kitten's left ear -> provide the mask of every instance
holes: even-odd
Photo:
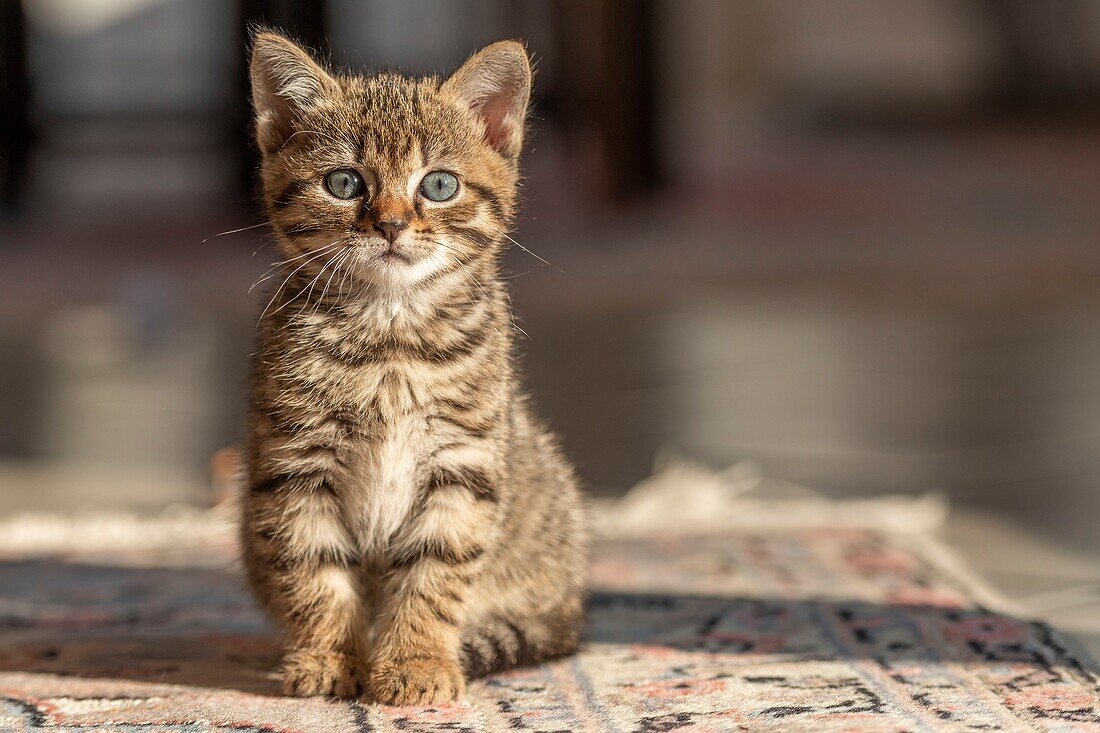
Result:
[[[319,98],[334,91],[337,85],[333,77],[311,58],[305,50],[287,38],[275,32],[264,30],[257,33],[253,41],[250,68],[253,104],[256,115],[256,133],[259,146],[267,152],[283,145],[293,132],[303,112]]]
[[[486,141],[504,156],[513,159],[517,158],[521,150],[526,113],[530,95],[532,74],[529,60],[525,48],[518,41],[502,41],[490,45],[475,54],[440,87],[446,93],[451,94],[480,117],[485,127]]]

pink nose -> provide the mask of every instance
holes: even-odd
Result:
[[[374,228],[381,233],[390,244],[393,244],[399,235],[408,225],[407,219],[391,218],[390,219],[380,220],[374,224]]]

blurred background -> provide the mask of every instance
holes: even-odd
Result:
[[[151,512],[172,502],[210,502],[212,455],[239,440],[248,354],[262,293],[247,292],[274,256],[263,228],[214,236],[263,221],[255,200],[246,77],[247,27],[263,21],[288,31],[340,66],[448,72],[482,44],[505,37],[525,38],[538,66],[519,241],[553,266],[516,249],[509,254],[529,386],[595,495],[616,495],[647,475],[664,446],[717,468],[750,457],[768,472],[840,496],[944,491],[959,509],[954,531],[964,544],[1027,536],[1100,564],[1100,4],[1089,0],[633,0],[311,0],[7,0],[0,4],[0,273],[0,513],[116,506]]]

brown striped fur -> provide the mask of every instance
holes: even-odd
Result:
[[[282,255],[254,353],[241,533],[248,576],[256,594],[285,632],[288,649],[281,671],[288,694],[359,696],[390,704],[441,703],[462,694],[467,676],[568,653],[577,645],[586,547],[584,518],[573,473],[549,434],[536,423],[513,370],[513,325],[498,262],[515,209],[520,151],[531,69],[521,44],[495,43],[474,56],[446,81],[386,73],[368,77],[332,75],[280,34],[260,32],[254,41],[251,69],[264,198]],[[354,168],[369,185],[363,195],[345,201],[327,193],[323,177],[336,168]],[[460,180],[459,194],[445,203],[431,202],[416,189],[424,173],[449,170]],[[383,219],[408,223],[391,246],[374,225]]]

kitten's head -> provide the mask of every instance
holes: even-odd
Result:
[[[255,36],[251,62],[252,97],[256,116],[256,139],[262,154],[263,197],[289,263],[308,275],[327,265],[334,271],[386,287],[409,287],[497,256],[515,205],[519,158],[531,81],[531,68],[523,45],[510,40],[483,48],[445,81],[383,73],[368,77],[331,75],[307,53],[281,35],[263,30]]]

